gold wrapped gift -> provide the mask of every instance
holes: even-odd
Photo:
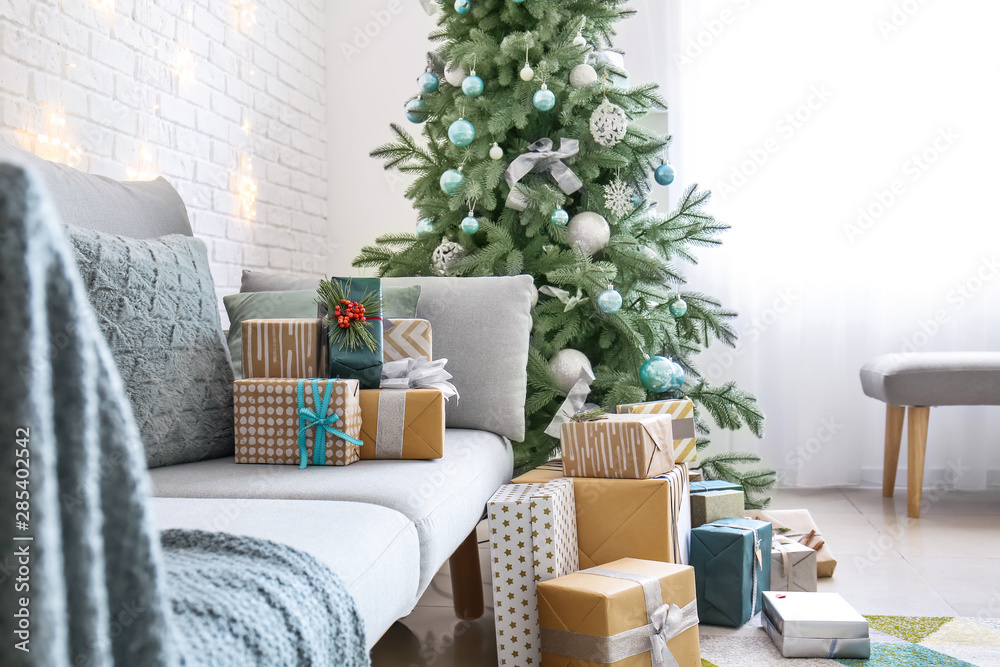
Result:
[[[672,418],[668,415],[640,414],[617,414],[591,421],[567,421],[561,425],[561,442],[563,467],[565,476],[634,479],[650,478],[668,471],[675,465],[671,424]]]
[[[360,459],[428,459],[441,458],[443,454],[445,425],[445,402],[442,392],[436,389],[374,389],[360,391],[361,429],[360,439],[365,443],[360,449]]]
[[[242,365],[244,378],[314,378],[326,376],[326,346],[322,338],[321,321],[315,317],[294,319],[252,319],[242,321]]]
[[[237,380],[234,384],[235,460],[240,463],[297,464],[301,467],[308,465],[347,465],[358,460],[360,447],[361,413],[359,402],[359,381],[352,379],[272,379],[258,378]],[[317,450],[317,438],[325,445]]]
[[[697,461],[697,452],[694,419],[695,414],[693,401],[686,399],[655,401],[621,405],[617,406],[618,413],[627,414],[669,414],[673,419],[672,426],[673,430],[675,459],[678,463],[683,462],[692,463]]]
[[[689,566],[628,558],[623,558],[603,565],[539,583],[537,589],[543,667],[591,667],[595,665],[613,665],[617,667],[647,667],[656,666],[701,667],[694,570]]]
[[[408,358],[423,358],[429,361],[433,360],[432,353],[432,333],[430,321],[419,319],[391,319],[386,321],[386,325],[383,334],[383,362],[397,361]]]
[[[511,480],[512,484],[543,483],[559,478],[565,477],[561,459],[552,459],[541,465]]]

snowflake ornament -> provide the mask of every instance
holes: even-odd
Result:
[[[605,99],[593,113],[590,119],[590,128],[592,136],[597,143],[606,147],[613,147],[623,139],[627,129],[628,119],[623,109]]]
[[[623,182],[620,178],[616,178],[615,180],[604,186],[605,207],[617,217],[620,219],[633,210],[633,205],[632,200],[634,193],[633,188]]]

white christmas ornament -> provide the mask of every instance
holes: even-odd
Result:
[[[615,180],[604,186],[605,203],[605,207],[615,215],[619,219],[633,210],[632,199],[634,193],[632,188],[625,183],[621,179],[617,178]]]
[[[534,70],[526,63],[520,71],[519,75],[522,80],[527,82],[533,80],[534,76]]]
[[[582,47],[587,45],[587,41],[582,35],[582,34],[579,30],[577,34],[572,41],[572,45],[578,47]]]
[[[556,353],[549,362],[549,367],[554,376],[557,383],[563,391],[569,392],[581,377],[581,373],[593,377],[592,365],[586,355],[578,350],[567,348]]]
[[[598,80],[598,75],[595,69],[589,64],[584,63],[574,67],[571,71],[569,77],[570,84],[576,88],[582,88],[597,82]]]
[[[494,160],[498,160],[502,158],[504,154],[503,149],[499,147],[498,143],[494,142],[493,146],[489,149],[489,157]]]
[[[456,63],[449,63],[446,65],[444,75],[447,82],[451,85],[460,88],[464,80],[468,75],[467,73],[461,65]]]
[[[438,275],[445,276],[450,276],[455,275],[455,266],[466,255],[466,251],[463,246],[455,242],[449,240],[445,240],[432,252],[431,264],[433,269]]]
[[[606,147],[613,147],[623,139],[626,133],[628,123],[628,119],[623,109],[605,99],[595,110],[590,119],[590,128],[592,136],[597,143]]]
[[[567,237],[571,245],[577,248],[584,253],[592,256],[604,248],[610,239],[610,228],[606,219],[597,213],[591,212],[582,212],[572,217],[566,227]]]

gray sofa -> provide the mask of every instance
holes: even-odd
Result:
[[[369,648],[397,620],[410,612],[441,566],[451,557],[458,615],[468,618],[482,614],[482,595],[475,532],[488,498],[512,476],[511,439],[523,434],[523,412],[532,286],[530,276],[507,278],[423,278],[417,315],[433,322],[435,357],[446,357],[462,395],[458,407],[449,406],[443,459],[428,461],[362,461],[346,467],[308,467],[236,464],[231,456],[150,468],[155,520],[159,528],[186,528],[229,532],[270,539],[312,554],[341,577],[364,619]],[[167,234],[193,235],[184,208],[174,190],[163,179],[143,184],[120,184],[45,162],[0,142],[0,162],[11,159],[30,165],[43,180],[64,221],[79,227],[136,238],[154,238]],[[490,336],[495,321],[506,320],[502,341]],[[464,321],[480,334],[450,331],[455,321]],[[484,307],[483,294],[491,294],[492,307]],[[502,364],[486,362],[502,354]]]

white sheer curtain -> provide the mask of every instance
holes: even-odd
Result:
[[[633,80],[658,80],[670,98],[669,130],[675,135],[671,158],[679,173],[671,197],[692,181],[714,190],[712,213],[733,225],[720,249],[700,252],[701,264],[688,270],[689,288],[713,294],[741,313],[736,325],[745,338],[736,351],[715,347],[702,356],[701,369],[715,381],[733,379],[757,394],[768,417],[766,437],[759,442],[747,433],[716,434],[714,448],[758,450],[788,485],[810,486],[881,483],[884,407],[861,393],[857,370],[866,359],[885,352],[905,350],[1000,350],[1000,220],[997,211],[1000,135],[1000,43],[993,34],[1000,21],[1000,3],[845,0],[835,3],[748,0],[635,0],[640,18],[628,22],[618,39]],[[925,480],[932,485],[950,468],[961,470],[955,486],[968,489],[1000,484],[1000,407],[953,407],[932,410]],[[898,479],[905,482],[905,453]]]

